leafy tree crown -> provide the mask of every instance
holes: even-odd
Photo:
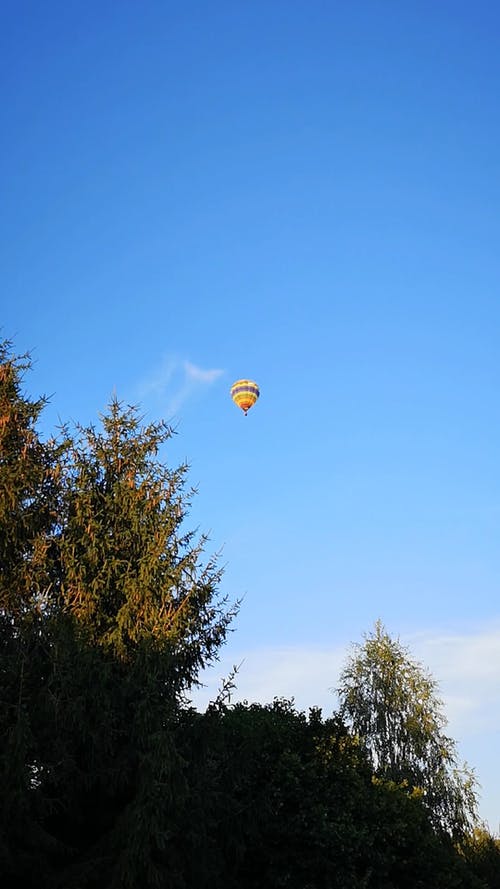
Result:
[[[455,834],[460,834],[475,820],[476,804],[475,781],[473,774],[466,766],[459,767],[455,742],[444,733],[447,722],[437,691],[437,683],[398,640],[391,638],[381,621],[377,621],[373,632],[365,637],[364,644],[356,644],[341,675],[338,692],[341,705],[341,713],[352,729],[362,739],[377,777],[408,786],[410,793],[420,794],[436,824]]]

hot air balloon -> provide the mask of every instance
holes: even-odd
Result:
[[[239,379],[231,386],[231,396],[236,405],[242,409],[246,415],[248,411],[255,403],[259,397],[260,394],[258,385],[254,381],[246,379]]]

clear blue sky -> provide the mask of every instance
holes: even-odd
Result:
[[[20,351],[32,349],[36,362],[27,387],[52,396],[44,421],[48,430],[60,420],[94,421],[112,395],[141,404],[148,417],[174,419],[179,432],[166,459],[189,459],[199,492],[192,514],[227,564],[224,591],[245,601],[224,655],[232,663],[245,657],[240,676],[249,697],[256,663],[269,666],[262,694],[296,693],[300,705],[323,703],[338,678],[323,666],[382,618],[390,631],[416,643],[444,683],[453,730],[484,786],[482,812],[495,830],[500,821],[496,750],[500,736],[500,546],[499,400],[500,282],[500,12],[497,2],[331,2],[284,0],[214,2],[26,3],[4,2],[0,46],[2,329]],[[229,400],[228,387],[239,376],[251,376],[261,385],[261,400],[245,419]],[[299,694],[298,686],[314,662],[320,675]]]

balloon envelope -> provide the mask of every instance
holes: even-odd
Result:
[[[260,394],[258,385],[254,381],[246,379],[239,379],[231,386],[231,396],[236,405],[242,409],[246,415],[247,411],[253,406],[259,397]]]

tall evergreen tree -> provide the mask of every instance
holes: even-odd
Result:
[[[29,367],[29,358],[13,358],[6,343],[1,357],[0,520],[1,585],[0,672],[2,683],[0,702],[0,871],[4,885],[97,889],[109,887],[182,885],[168,872],[178,808],[187,791],[175,738],[181,703],[198,680],[199,669],[216,657],[235,611],[217,592],[221,574],[214,558],[203,559],[206,540],[183,528],[193,492],[185,488],[188,467],[166,468],[161,459],[172,431],[162,423],[143,426],[136,410],[112,403],[100,430],[78,428],[73,440],[66,431],[65,444],[42,443],[36,428],[44,400],[32,402],[21,393],[22,375]]]
[[[172,470],[159,459],[159,453],[172,436],[172,429],[162,422],[142,426],[137,410],[130,407],[123,409],[115,399],[102,420],[102,430],[81,427],[71,449],[69,471],[66,480],[67,519],[61,536],[62,586],[62,607],[73,616],[91,643],[100,646],[121,661],[128,662],[148,651],[153,652],[162,668],[167,668],[172,690],[181,695],[196,683],[199,670],[216,656],[235,611],[216,592],[222,575],[215,558],[209,558],[203,565],[203,554],[207,541],[203,535],[198,539],[184,526],[194,490],[185,490],[188,467],[184,464]]]

